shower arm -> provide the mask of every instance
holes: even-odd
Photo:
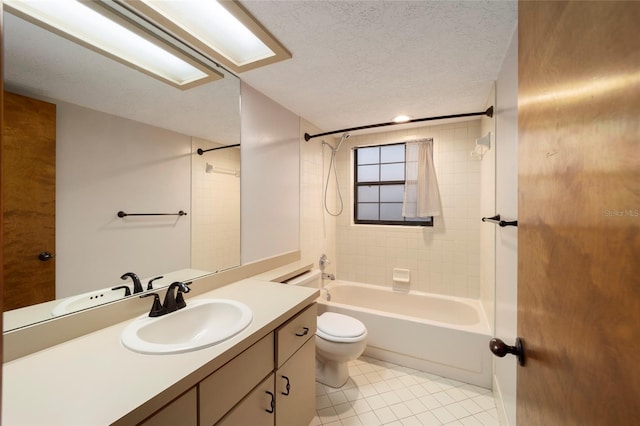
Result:
[[[342,133],[373,128],[418,122],[438,120],[467,117],[478,116],[483,116],[493,117],[494,107],[492,106],[482,112],[478,112],[459,114],[412,119],[407,121],[399,122],[388,122],[368,125],[332,131],[311,135],[309,133],[305,133],[304,138],[306,142],[313,138],[330,135],[338,133]]]

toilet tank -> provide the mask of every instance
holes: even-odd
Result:
[[[290,285],[296,285],[315,288],[320,288],[321,284],[321,271],[317,269],[313,269],[302,274],[283,282]]]

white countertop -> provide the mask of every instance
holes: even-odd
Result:
[[[317,288],[293,287],[253,278],[240,281],[191,298],[185,297],[186,301],[204,298],[228,298],[243,302],[253,310],[254,318],[250,326],[238,335],[217,345],[188,353],[168,355],[144,355],[125,349],[120,340],[121,332],[130,320],[112,326],[3,364],[2,424],[6,426],[19,425],[83,425],[81,426],[137,423],[188,389],[271,331],[283,321],[314,301],[317,296]]]

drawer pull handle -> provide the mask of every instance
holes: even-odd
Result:
[[[303,332],[301,333],[296,333],[296,337],[297,336],[301,337],[307,335],[309,331],[309,328],[307,327],[303,327]]]
[[[290,382],[288,377],[283,375],[284,376],[280,376],[283,378],[287,381],[286,386],[286,394],[285,392],[281,392],[281,394],[286,396],[290,394]]]
[[[265,411],[269,413],[273,413],[274,412],[275,404],[275,400],[274,395],[273,393],[269,391],[265,391],[266,393],[270,395],[271,399],[270,405],[270,409],[265,409]]]

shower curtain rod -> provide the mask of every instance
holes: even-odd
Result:
[[[470,113],[441,116],[413,119],[402,122],[390,122],[374,124],[326,132],[318,134],[312,135],[305,133],[304,138],[306,142],[313,138],[334,134],[339,133],[344,133],[352,131],[374,128],[379,127],[427,121],[446,119],[467,117],[485,115],[489,117],[493,116],[494,107],[490,106],[486,111]]]
[[[196,150],[198,155],[203,155],[203,153],[215,150],[226,149],[226,148],[237,147],[241,145],[239,144],[233,144],[235,145],[230,145],[213,148],[208,149],[204,150],[200,148]]]

